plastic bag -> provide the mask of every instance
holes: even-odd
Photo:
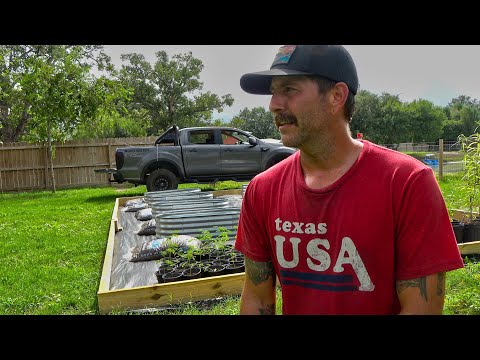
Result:
[[[146,202],[144,198],[139,198],[141,199],[136,199],[130,200],[125,203],[125,206],[124,211],[127,212],[135,212],[148,207],[149,206],[147,202]]]
[[[144,221],[150,220],[153,218],[152,209],[153,208],[144,208],[146,209],[139,210],[136,212],[135,217],[137,220]]]
[[[156,235],[156,224],[155,219],[150,219],[142,224],[140,229],[137,233],[137,235]]]

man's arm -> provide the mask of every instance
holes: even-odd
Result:
[[[401,307],[400,315],[441,315],[443,312],[445,293],[445,272],[441,272],[424,277],[414,279],[397,281],[396,288]]]
[[[276,281],[276,276],[272,262],[257,262],[245,257],[245,280],[240,302],[240,315],[275,315],[276,303],[276,289],[275,285]]]

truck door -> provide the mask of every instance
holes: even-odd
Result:
[[[249,174],[257,174],[261,172],[261,150],[260,146],[253,146],[249,144],[248,138],[249,134],[233,130],[222,129],[221,134],[222,144],[220,145],[221,149],[221,162],[223,174],[228,175],[240,174],[244,175]]]
[[[194,176],[204,176],[221,175],[220,156],[220,145],[215,142],[215,129],[200,129],[198,130],[191,130],[188,134],[187,143],[182,145],[185,165],[185,169],[187,177]]]

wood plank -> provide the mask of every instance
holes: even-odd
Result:
[[[115,202],[115,204],[112,215],[112,221],[114,221],[115,231],[115,232],[122,231],[123,227],[120,222],[118,214],[119,214],[120,207],[124,207],[128,200],[134,200],[142,198],[142,196],[136,196],[134,197],[125,197],[117,198]]]
[[[238,273],[212,277],[161,284],[125,289],[115,290],[107,292],[98,291],[98,301],[99,311],[102,315],[113,311],[130,310],[135,310],[149,308],[156,308],[164,306],[180,304],[191,301],[198,301],[223,296],[240,295],[243,288],[245,273]]]
[[[111,276],[113,255],[115,238],[115,225],[112,219],[110,226],[108,240],[103,263],[102,272],[98,293],[104,293],[109,291],[110,287],[110,280]]]
[[[107,148],[107,152],[108,164],[109,169],[111,166],[111,140],[109,140],[107,146],[106,144]]]
[[[122,198],[117,198],[115,202],[115,203],[112,215],[112,221],[114,226],[115,232],[115,233],[123,230],[123,228],[120,223],[119,220],[118,216],[119,206],[119,200]]]
[[[109,230],[109,234],[104,259],[101,278],[98,293],[104,293],[110,291],[110,281],[114,248],[115,236],[116,232],[120,231],[124,228],[120,227],[118,215],[120,206],[122,206],[130,199],[134,199],[139,197],[129,197],[127,198],[116,198],[114,208],[112,212],[112,216]]]
[[[459,242],[458,246],[462,255],[475,254],[480,254],[480,241],[472,241],[474,242],[460,243]],[[470,212],[466,210],[453,209],[453,214],[452,218],[459,221],[465,222],[470,219]],[[475,217],[480,216],[480,214],[476,212],[472,212],[472,216]]]
[[[463,255],[474,254],[480,254],[480,241],[473,241],[475,242],[462,243],[458,244],[459,249],[461,254]]]
[[[144,196],[136,196],[132,197],[125,197],[117,198],[118,202],[118,206],[117,213],[120,207],[124,207],[126,203],[130,200],[134,200],[142,198]],[[118,218],[118,213],[117,216]]]
[[[228,190],[221,190],[213,191],[213,197],[215,198],[219,196],[230,195],[242,195],[242,189],[230,189]]]
[[[439,139],[439,165],[438,169],[439,179],[441,182],[443,179],[443,171],[444,153],[444,144],[443,139]]]
[[[453,213],[452,218],[456,220],[464,222],[470,219],[470,213],[468,210],[452,209]],[[480,216],[480,214],[476,212],[472,212],[472,216],[477,217],[475,216]]]

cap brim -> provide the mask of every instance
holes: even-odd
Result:
[[[240,85],[242,89],[246,92],[251,94],[266,95],[271,95],[271,82],[273,77],[276,76],[301,75],[309,75],[309,73],[304,72],[295,70],[287,69],[271,69],[271,70],[246,74],[241,77],[240,81]]]

